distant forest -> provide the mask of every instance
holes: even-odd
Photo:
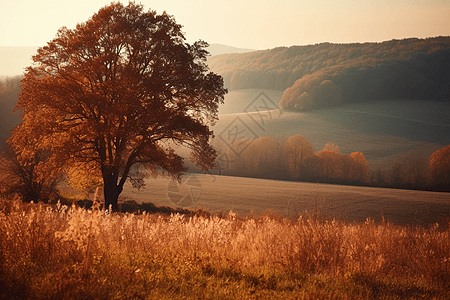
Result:
[[[386,99],[428,99],[450,101],[450,37],[435,37],[437,38],[393,40],[380,43],[371,43],[337,44],[325,43],[316,45],[284,47],[239,54],[228,54],[210,57],[208,61],[211,70],[223,76],[228,89],[271,89],[285,91],[279,104],[285,109],[302,111],[330,106],[342,103],[348,103]]]

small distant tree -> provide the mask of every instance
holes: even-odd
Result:
[[[353,162],[352,169],[350,173],[350,180],[358,181],[363,182],[367,182],[370,180],[371,176],[369,165],[363,153],[359,152],[351,152],[350,156]]]
[[[429,175],[430,183],[435,189],[444,190],[450,190],[450,145],[436,151],[430,156],[429,163]]]
[[[408,187],[415,188],[421,188],[426,187],[427,183],[428,169],[428,162],[427,158],[414,153],[411,153],[406,155],[402,158],[401,163],[397,161],[397,170],[400,170],[401,178],[404,185]]]
[[[277,163],[281,151],[280,146],[273,137],[259,137],[253,141],[245,151],[238,157],[236,157],[235,169],[239,175],[261,177],[266,177],[276,175],[278,167]]]
[[[417,156],[409,158],[408,162],[409,178],[410,183],[415,186],[421,188],[419,187],[424,187],[427,185],[428,169],[427,158],[425,157],[420,156]]]
[[[293,176],[298,177],[303,170],[303,166],[306,159],[312,157],[314,154],[314,148],[304,136],[300,134],[295,135],[288,138],[284,145],[284,151],[286,154],[288,162],[290,172]]]
[[[341,154],[338,146],[331,143],[327,143],[324,148],[324,149],[318,152],[317,156],[320,162],[320,176],[324,179],[334,179],[339,178],[341,163]]]
[[[347,154],[341,153],[339,155],[339,163],[338,172],[336,172],[336,175],[340,177],[339,178],[340,180],[349,182],[352,181],[356,181],[353,177],[356,165],[356,163],[352,156]]]
[[[406,179],[405,181],[406,173],[406,165],[405,163],[398,160],[392,163],[389,170],[389,178],[390,184],[391,184],[395,187],[401,187],[405,185]]]
[[[204,171],[215,165],[216,152],[210,143],[214,132],[208,127],[217,121],[218,105],[222,102],[227,91],[224,87],[222,77],[209,71],[206,61],[208,44],[202,41],[191,44],[186,43],[180,25],[176,23],[173,17],[164,12],[160,16],[153,11],[144,12],[143,6],[131,2],[126,6],[116,2],[102,8],[87,21],[79,24],[72,31],[64,27],[57,32],[57,37],[41,48],[33,58],[34,64],[26,69],[18,102],[17,109],[22,110],[22,117],[26,130],[19,133],[35,138],[37,149],[49,148],[56,160],[86,164],[93,163],[100,171],[104,187],[105,207],[111,205],[116,211],[118,198],[127,179],[133,179],[132,183],[143,184],[142,173],[155,176],[161,174],[178,179],[185,170],[182,157],[176,153],[176,146],[185,146],[191,150],[190,159]]]
[[[386,183],[386,178],[385,180],[386,173],[382,166],[378,166],[375,170],[371,172],[371,184],[377,186],[384,186]]]
[[[340,149],[339,149],[338,145],[331,143],[328,142],[324,147],[324,149],[322,150],[331,151],[336,153],[340,153]]]

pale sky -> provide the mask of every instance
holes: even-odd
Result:
[[[209,43],[218,43],[236,47],[256,49],[266,49],[280,46],[303,45],[325,42],[341,43],[364,42],[379,42],[392,39],[435,37],[441,35],[450,36],[450,0],[360,0],[356,1],[344,0],[281,0],[277,1],[263,0],[232,0],[228,1],[198,0],[189,1],[175,0],[142,0],[135,2],[144,4],[145,10],[154,9],[159,14],[166,10],[169,14],[174,15],[177,22],[182,25],[189,43],[202,38]],[[55,37],[57,30],[63,26],[74,28],[76,24],[85,21],[102,7],[112,2],[107,0],[0,0],[0,46],[42,46]],[[127,4],[129,0],[120,2]]]

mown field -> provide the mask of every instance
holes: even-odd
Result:
[[[321,184],[223,176],[216,176],[197,174],[187,174],[176,195],[170,192],[171,181],[167,179],[148,179],[146,188],[139,191],[133,190],[127,185],[122,195],[122,199],[133,199],[139,202],[151,202],[157,205],[172,206],[183,197],[187,195],[187,199],[178,206],[193,208],[202,208],[215,212],[227,212],[231,210],[242,215],[247,215],[252,212],[257,215],[269,212],[288,218],[295,218],[306,211],[310,213],[319,212],[324,216],[349,221],[364,222],[368,217],[380,222],[384,218],[392,223],[402,225],[430,225],[438,222],[445,227],[450,216],[450,193],[443,193],[420,191]],[[190,189],[200,189],[201,193],[192,201],[190,194]],[[199,184],[190,185],[188,181],[191,176],[197,177]]]

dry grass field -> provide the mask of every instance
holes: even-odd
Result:
[[[430,227],[400,226],[385,222],[378,223],[368,218],[365,222],[350,223],[324,218],[316,214],[294,220],[273,216],[241,217],[232,212],[222,216],[209,215],[202,212],[193,212],[189,215],[174,215],[109,213],[97,209],[89,210],[63,206],[25,205],[17,201],[0,199],[0,299],[448,299],[450,287],[450,232],[435,225]]]

